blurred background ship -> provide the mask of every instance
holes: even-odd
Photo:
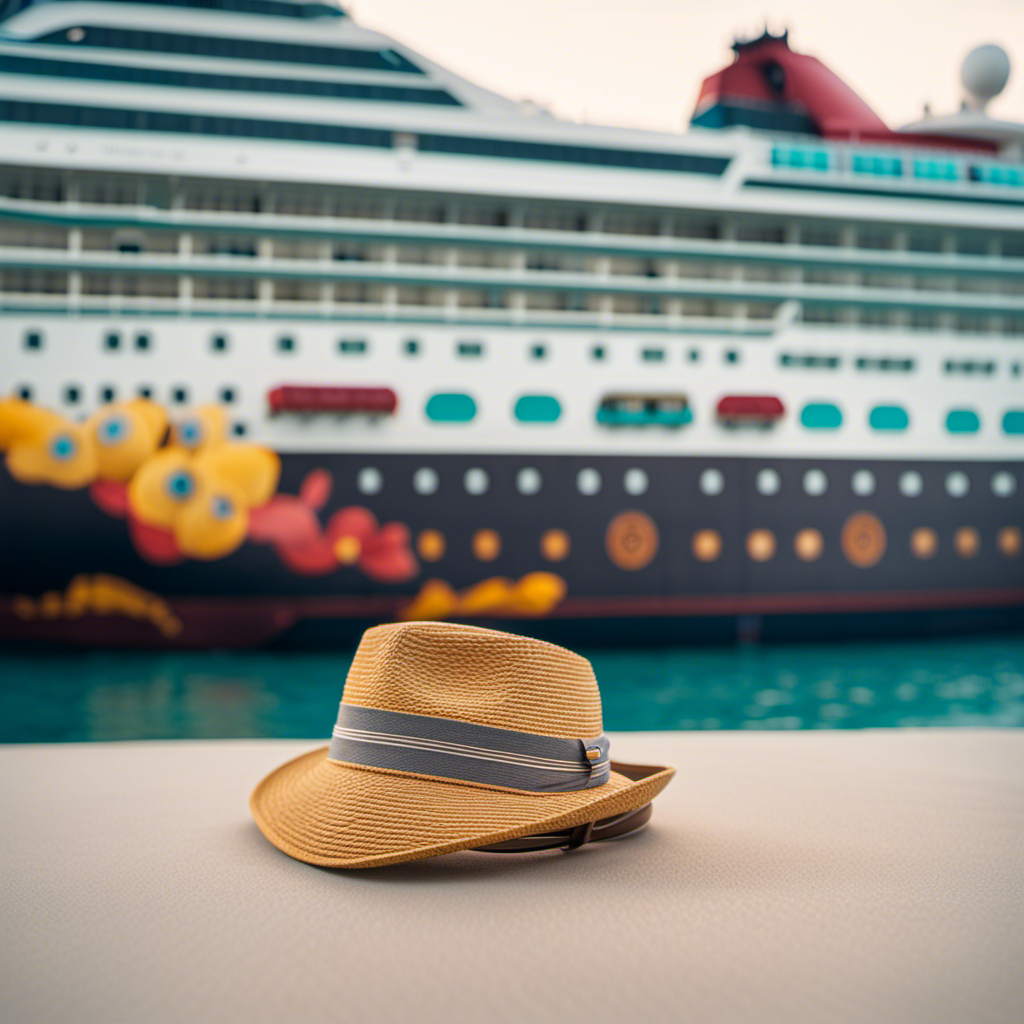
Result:
[[[735,43],[735,61],[703,83],[688,133],[675,135],[570,123],[481,89],[326,4],[284,0],[190,0],[173,3],[0,0],[0,385],[2,637],[103,644],[204,646],[335,640],[380,619],[445,617],[504,622],[540,635],[695,638],[1014,625],[1024,623],[1024,127],[984,114],[1010,73],[1006,55],[994,45],[972,51],[963,67],[964,109],[892,131],[818,60],[792,51],[784,34]]]

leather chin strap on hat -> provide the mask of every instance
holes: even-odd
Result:
[[[652,815],[653,805],[649,803],[631,812],[565,829],[521,837],[492,845],[474,848],[480,852],[513,853],[558,849],[569,851],[586,844],[623,838],[639,831],[645,827]]]

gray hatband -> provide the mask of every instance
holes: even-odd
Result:
[[[565,739],[490,727],[444,718],[375,709],[342,703],[327,756],[330,760],[522,790],[542,792],[562,792],[587,789],[604,784],[610,777],[609,742],[603,735],[593,739]]]

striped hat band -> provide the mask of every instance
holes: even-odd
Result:
[[[602,786],[611,777],[608,738],[602,735],[592,739],[569,739],[503,729],[450,719],[365,707],[342,702],[327,759],[358,766],[385,769],[504,788],[537,792],[565,792]]]

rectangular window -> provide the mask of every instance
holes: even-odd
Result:
[[[193,237],[193,253],[205,255],[252,257],[257,256],[257,245],[255,239],[242,237],[234,237],[219,235],[206,235],[197,233]],[[275,250],[274,256],[278,255]]]
[[[66,230],[24,224],[16,222],[2,222],[0,226],[0,246],[6,246],[24,248],[66,249],[68,240]]]
[[[840,228],[824,225],[805,224],[800,227],[799,238],[800,245],[831,247],[839,247],[842,243],[842,234]]]
[[[66,294],[68,285],[67,274],[49,271],[5,269],[0,271],[0,292],[8,292],[32,294]]]
[[[736,241],[777,244],[784,244],[786,240],[785,235],[785,227],[780,224],[756,223],[739,224],[736,229]]]
[[[476,342],[459,342],[457,345],[457,352],[458,356],[472,358],[482,357],[484,352],[484,347],[482,343]]]
[[[973,165],[968,168],[968,175],[970,180],[989,184],[1019,187],[1024,186],[1024,168],[1016,166],[1001,164],[987,164],[985,165]]]
[[[382,286],[372,285],[355,282],[340,282],[334,286],[334,301],[341,303],[378,305],[383,303],[384,291]],[[402,303],[402,289],[399,289],[399,302]]]
[[[652,348],[642,348],[641,356],[643,361],[654,362],[662,362],[665,358],[665,350],[661,348]]]
[[[916,365],[915,360],[911,358],[874,357],[858,357],[855,364],[858,370],[867,371],[896,372],[910,372],[914,370]]]
[[[338,345],[339,352],[343,354],[366,354],[368,347],[368,343],[362,339],[340,339]]]
[[[963,361],[946,360],[944,364],[944,372],[948,374],[975,375],[992,376],[996,371],[996,363],[992,361],[975,361],[971,360]]]
[[[199,299],[236,300],[255,300],[257,287],[255,280],[247,279],[217,278],[195,278],[193,282],[193,297]]]
[[[824,307],[812,306],[810,307],[805,307],[802,314],[802,321],[812,323],[837,323],[839,319],[839,314],[837,309],[833,307]]]
[[[893,232],[882,229],[865,228],[858,231],[856,237],[857,248],[873,250],[890,250],[895,248],[895,236]]]
[[[952,161],[931,159],[918,159],[913,162],[914,177],[931,180],[956,181],[959,176],[956,163]]]
[[[980,314],[966,313],[955,315],[954,322],[954,330],[958,332],[967,333],[988,333],[990,330],[990,322],[988,317]]]
[[[840,357],[832,355],[804,354],[780,353],[778,360],[780,366],[790,368],[837,369],[841,363]]]
[[[883,177],[900,177],[903,173],[903,166],[901,158],[877,154],[855,154],[852,163],[852,168],[855,174],[864,174]]]
[[[797,169],[808,169],[818,171],[827,171],[833,162],[829,151],[817,147],[795,146],[776,146],[772,148],[771,161],[773,166]]]
[[[321,290],[319,282],[300,279],[285,279],[273,281],[273,300],[280,302],[300,302],[311,303],[318,302],[321,297]],[[252,298],[255,298],[255,282],[251,282],[254,286]],[[233,297],[250,297],[238,295]]]
[[[937,231],[915,230],[908,234],[907,245],[908,251],[919,252],[939,253],[943,251],[943,235]]]

